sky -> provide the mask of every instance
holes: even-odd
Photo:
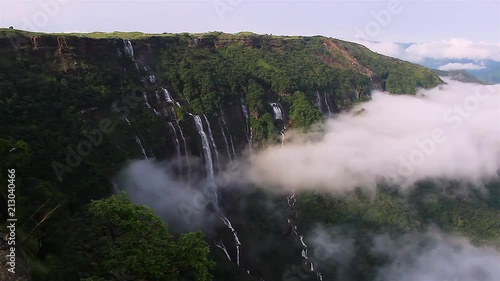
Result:
[[[429,1],[425,0],[409,1],[346,1],[334,0],[312,1],[280,0],[276,1],[236,0],[177,1],[165,0],[144,1],[132,0],[112,0],[104,1],[82,0],[0,0],[0,25],[4,27],[13,26],[18,29],[24,29],[48,32],[137,31],[152,33],[173,32],[196,32],[219,31],[234,33],[241,31],[250,31],[263,34],[298,35],[323,35],[342,39],[351,40],[361,37],[376,41],[409,42],[426,42],[452,38],[461,38],[474,41],[500,42],[500,1]]]

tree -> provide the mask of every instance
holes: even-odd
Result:
[[[130,201],[125,192],[109,198],[93,201],[89,204],[83,216],[78,222],[79,226],[71,242],[72,250],[69,254],[73,260],[73,267],[76,272],[69,273],[82,278],[104,278],[108,280],[181,280],[185,277],[192,274],[197,281],[206,281],[211,279],[210,272],[215,264],[208,259],[209,245],[204,241],[202,233],[191,233],[182,235],[178,243],[169,232],[167,225],[162,222],[152,209],[134,204]]]
[[[295,92],[293,96],[292,95],[293,100],[291,105],[290,116],[291,121],[294,127],[299,128],[303,128],[307,129],[313,124],[321,120],[321,114],[315,107],[311,105],[310,101],[306,98],[305,94],[301,92]]]

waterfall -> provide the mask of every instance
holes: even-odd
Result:
[[[165,102],[169,103],[173,103],[174,102],[172,97],[171,96],[171,95],[165,88],[161,88],[164,94],[165,100]]]
[[[236,232],[234,228],[233,228],[229,219],[224,216],[221,216],[221,218],[226,226],[232,231],[235,241],[237,254],[236,259],[237,264],[240,265],[239,261],[240,253],[240,249],[239,249],[241,244],[238,237]]]
[[[179,135],[180,135],[184,145],[185,157],[186,157],[187,169],[188,169],[187,173],[188,181],[190,181],[191,171],[190,167],[189,156],[187,147],[187,143],[180,125],[178,121],[176,121],[177,126],[179,130]]]
[[[221,170],[220,169],[219,154],[214,140],[212,132],[210,123],[208,119],[204,113],[203,116],[206,122],[208,130],[209,143],[211,148],[212,152],[214,152],[215,157],[214,161],[217,165],[217,171]]]
[[[174,136],[174,142],[176,150],[177,158],[180,164],[180,174],[182,174],[182,163],[181,158],[180,143],[177,136],[177,133],[174,126],[173,126],[172,122],[168,122],[169,126],[173,132]]]
[[[301,255],[306,266],[309,262],[310,271],[312,272],[316,272],[316,274],[317,278],[321,281],[323,280],[321,273],[316,270],[315,269],[313,263],[309,261],[308,252],[308,247],[306,243],[304,241],[303,237],[304,236],[299,233],[294,221],[294,209],[296,201],[296,198],[295,191],[293,191],[291,196],[287,197],[288,207],[289,213],[289,217],[287,221],[292,230],[292,231],[297,238],[298,236],[299,242],[300,242],[302,246]]]
[[[321,99],[319,92],[320,91],[316,91],[316,104],[318,108],[318,109],[321,113],[323,112],[322,108]]]
[[[124,51],[125,55],[129,57],[133,62],[134,60],[134,52],[133,47],[130,40],[126,39],[123,39],[124,47]]]
[[[148,102],[147,96],[146,92],[143,92],[143,96],[146,106],[151,109],[151,107],[149,103]]]
[[[221,239],[220,241],[218,241],[214,242],[215,246],[216,246],[224,251],[224,252],[229,260],[231,261],[231,258],[223,242],[222,241]]]
[[[329,114],[331,114],[331,110],[328,103],[327,97],[327,93],[325,91],[324,93],[324,101],[325,103]]]
[[[249,123],[249,115],[247,107],[243,98],[240,99],[241,104],[241,108],[244,116],[245,118],[245,125],[246,133],[247,143],[251,144],[250,132]]]
[[[214,179],[214,172],[212,156],[211,150],[208,138],[205,132],[204,131],[202,122],[201,118],[197,115],[193,115],[193,116],[195,122],[196,128],[201,138],[202,148],[205,159],[205,166],[207,173],[207,177],[212,180]]]
[[[140,147],[144,156],[147,159],[148,158],[145,150],[141,142],[141,141],[137,135],[136,136],[136,143],[139,144]]]
[[[226,145],[227,155],[228,153],[228,158],[231,162],[232,160],[232,158],[231,153],[229,148],[229,144],[225,133],[225,128],[227,129],[227,125],[226,127],[224,127],[222,122],[221,121],[221,117],[217,115],[222,134],[224,141]],[[221,115],[223,114],[221,110]]]
[[[156,81],[156,79],[154,75],[150,75],[149,74],[148,79],[151,84],[154,84]]]
[[[157,104],[160,104],[161,102],[160,97],[157,91],[155,91],[155,95],[157,100]]]
[[[273,109],[275,120],[283,120],[283,116],[281,108],[280,108],[279,104],[275,103],[270,103]]]
[[[156,109],[152,108],[148,101],[146,92],[143,92],[143,97],[145,101],[146,105],[149,109],[153,109],[154,113],[157,115],[159,115],[159,113]]]
[[[216,157],[218,157],[218,153],[213,138],[209,122],[205,115],[203,115],[206,121],[208,130],[209,131],[210,141],[205,132],[204,133],[203,124],[201,118],[197,115],[192,115],[194,119],[197,130],[201,138],[203,153],[205,157],[205,164],[209,181],[209,185],[213,185],[214,199],[214,204],[217,208],[219,204],[217,186],[214,180],[215,180],[211,147],[211,145],[216,154]],[[233,234],[235,240],[237,255],[236,261],[239,266],[240,248],[241,244],[235,230],[232,226],[228,218],[221,214],[221,217],[225,225],[230,229]],[[221,243],[217,246],[224,250],[225,247],[221,248],[220,246],[224,245]]]
[[[234,147],[234,143],[233,136],[232,136],[230,131],[227,125],[223,111],[221,109],[221,116],[222,122],[227,131],[229,135],[229,140],[231,147],[231,148],[233,155],[234,160],[236,157],[236,152]],[[245,111],[243,112],[246,112],[246,108],[245,106]],[[248,124],[246,124],[246,127],[248,127]]]
[[[125,117],[125,121],[128,123],[129,127],[131,124],[127,117]]]
[[[230,135],[230,141],[231,147],[233,154],[234,158],[236,158],[236,152],[234,146],[234,142],[233,137],[234,136]]]

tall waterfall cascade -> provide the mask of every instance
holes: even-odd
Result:
[[[161,88],[164,94],[165,100],[165,102],[169,103],[173,103],[174,101],[170,93],[165,88]]]
[[[328,114],[331,114],[331,110],[329,105],[327,97],[327,93],[325,91],[324,96],[324,100],[327,110],[328,110]]]
[[[151,109],[151,105],[149,104],[146,92],[143,92],[143,98],[147,107],[150,109]]]
[[[180,125],[178,121],[176,121],[176,124],[179,130],[179,134],[183,142],[183,144],[185,155],[184,153],[186,160],[187,174],[188,182],[192,181],[191,180],[191,170],[189,158],[189,154],[188,152],[186,138],[185,140],[184,134]]]
[[[283,115],[282,110],[279,104],[277,103],[270,103],[271,106],[273,110],[275,120],[283,120]]]
[[[205,114],[203,114],[203,116],[207,125],[209,141],[209,144],[213,154],[215,156],[214,161],[215,165],[216,163],[217,171],[220,171],[220,165],[219,158],[219,154],[214,140],[210,122],[209,121]]]
[[[320,91],[316,91],[316,105],[319,111],[322,112],[323,112],[322,107],[321,98],[319,92]]]
[[[214,157],[211,156],[214,151],[216,159],[218,158],[218,154],[215,143],[213,137],[211,127],[207,117],[204,114],[204,118],[207,124],[208,136],[204,129],[202,120],[199,115],[192,115],[194,119],[197,131],[200,136],[201,140],[202,148],[205,160],[205,167],[207,171],[207,176],[209,180],[209,187],[213,187],[212,191],[214,196],[214,205],[219,206],[218,191],[217,186],[215,182]],[[241,243],[238,236],[229,219],[221,213],[221,218],[223,222],[233,234],[235,240],[236,248],[236,262],[239,266],[240,248]],[[230,257],[227,250],[222,242],[216,244],[216,246],[223,250],[230,260]]]
[[[188,113],[193,117],[197,133],[199,134],[201,142],[201,153],[203,157],[203,163],[208,182],[206,188],[213,196],[213,203],[218,209],[219,203],[219,191],[215,179],[216,174],[220,170],[220,158],[209,118],[205,115],[195,115]],[[168,129],[167,133],[172,135],[172,139],[176,154],[175,156],[180,164],[180,174],[187,174],[188,181],[191,182],[191,170],[189,158],[188,144],[181,126],[174,112],[174,119],[167,122]],[[156,109],[158,105],[164,102],[171,105],[181,107],[180,103],[175,101],[167,89],[163,87],[158,87],[154,93],[156,101],[151,104],[147,96],[152,97],[152,94],[145,91],[142,94],[144,101],[146,107],[157,115],[161,115]],[[124,38],[123,43],[123,55],[133,61],[144,84],[154,85],[158,82],[155,76],[149,72],[147,68],[136,62],[134,56],[134,49],[130,40]],[[221,115],[216,115],[218,120],[229,161],[236,159],[235,139],[228,127],[224,114],[221,109]],[[223,223],[232,234],[236,248],[236,255],[234,261],[237,265],[240,265],[240,249],[241,243],[237,233],[230,220],[221,212],[219,215]],[[243,98],[241,100],[241,110],[244,117],[247,142],[251,144],[251,131],[250,126],[249,113]],[[221,249],[229,260],[232,260],[230,253],[222,241],[214,241],[215,246]],[[135,139],[141,150],[145,159],[149,158],[138,134],[136,132]],[[165,106],[163,108],[166,117],[168,117]],[[142,76],[139,69],[145,69]],[[131,125],[129,120],[125,118],[126,122]],[[154,156],[153,151],[150,154]]]
[[[228,158],[231,162],[233,159],[229,146],[228,137],[227,139],[226,132],[224,131],[228,130],[226,125],[224,120],[224,122],[221,121],[223,118],[217,115],[217,117],[224,141],[224,142],[226,146],[226,150],[228,155]],[[222,114],[220,115],[223,115],[223,113],[221,112]]]
[[[181,156],[181,152],[180,143],[178,138],[177,133],[173,124],[171,123],[173,122],[168,122],[169,127],[173,133],[174,138],[174,143],[176,151],[176,155],[177,159],[179,161],[180,171],[182,175],[182,167]]]
[[[131,41],[127,39],[123,39],[124,47],[124,51],[125,55],[133,61],[135,60],[134,57],[134,50]]]
[[[201,138],[201,141],[203,153],[205,160],[205,166],[207,174],[207,176],[209,180],[213,180],[214,178],[214,171],[212,155],[210,144],[207,136],[204,130],[203,125],[201,118],[197,115],[193,115],[197,131]]]
[[[161,102],[161,100],[159,95],[157,91],[155,91],[155,93],[157,104],[160,104]]]
[[[219,248],[224,252],[230,262],[231,260],[231,258],[222,240],[219,240],[214,242],[215,246]]]
[[[235,240],[236,248],[236,262],[239,266],[240,264],[240,248],[241,244],[236,232],[234,228],[233,228],[229,219],[224,216],[221,216],[221,218],[226,226],[230,229],[233,234]]]
[[[294,210],[296,202],[297,201],[295,191],[287,198],[289,214],[287,221],[294,235],[298,239],[302,246],[301,255],[305,265],[309,266],[310,272],[315,272],[318,280],[323,281],[322,274],[314,268],[314,264],[309,260],[308,253],[308,247],[304,240],[303,235],[300,234],[295,223]]]
[[[245,125],[246,133],[247,143],[249,143],[251,148],[250,128],[249,125],[249,114],[248,109],[246,105],[245,101],[242,97],[240,100],[242,113],[245,118]]]
[[[145,158],[148,159],[146,152],[139,137],[136,134],[136,142],[140,147]]]

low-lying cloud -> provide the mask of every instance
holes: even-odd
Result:
[[[201,230],[210,231],[215,223],[220,221],[219,217],[216,213],[216,207],[212,204],[214,195],[208,184],[200,184],[194,187],[186,182],[175,179],[168,165],[163,162],[158,163],[150,160],[136,160],[127,165],[114,180],[118,188],[126,191],[133,202],[142,205],[146,205],[154,210],[168,225],[173,226],[172,230],[179,231],[184,231]]]
[[[306,240],[311,250],[309,254],[311,259],[320,264],[322,269],[330,274],[334,272],[339,280],[351,280],[348,276],[349,271],[357,255],[368,255],[379,260],[383,263],[376,269],[374,281],[497,281],[500,277],[499,267],[500,263],[500,252],[491,246],[474,246],[468,238],[447,234],[435,229],[431,229],[424,232],[415,232],[399,235],[395,237],[387,234],[367,234],[372,246],[368,251],[364,250],[357,241],[343,234],[342,229],[337,227],[329,228],[318,226],[307,236]]]
[[[355,255],[355,240],[349,237],[343,233],[342,229],[338,228],[326,228],[318,224],[307,236],[306,239],[307,245],[313,250],[309,253],[311,258],[318,262],[330,265],[334,265],[341,269],[349,264]]]
[[[493,248],[473,246],[468,239],[457,237],[436,232],[430,232],[425,234],[407,234],[397,239],[391,239],[388,235],[377,236],[374,240],[373,254],[389,258],[390,262],[379,270],[375,281],[457,281],[495,281],[500,280],[500,253]]]
[[[296,138],[283,146],[270,147],[254,155],[246,172],[246,178],[253,183],[264,186],[271,186],[282,190],[305,189],[322,189],[333,192],[350,191],[357,187],[374,188],[381,181],[407,188],[418,181],[433,178],[457,180],[478,184],[483,181],[497,178],[500,167],[500,85],[487,86],[474,84],[468,84],[447,80],[447,84],[428,90],[421,90],[416,96],[396,95],[380,92],[373,92],[371,101],[358,105],[349,112],[341,114],[325,122],[322,127],[323,132],[319,140],[309,135]]]

